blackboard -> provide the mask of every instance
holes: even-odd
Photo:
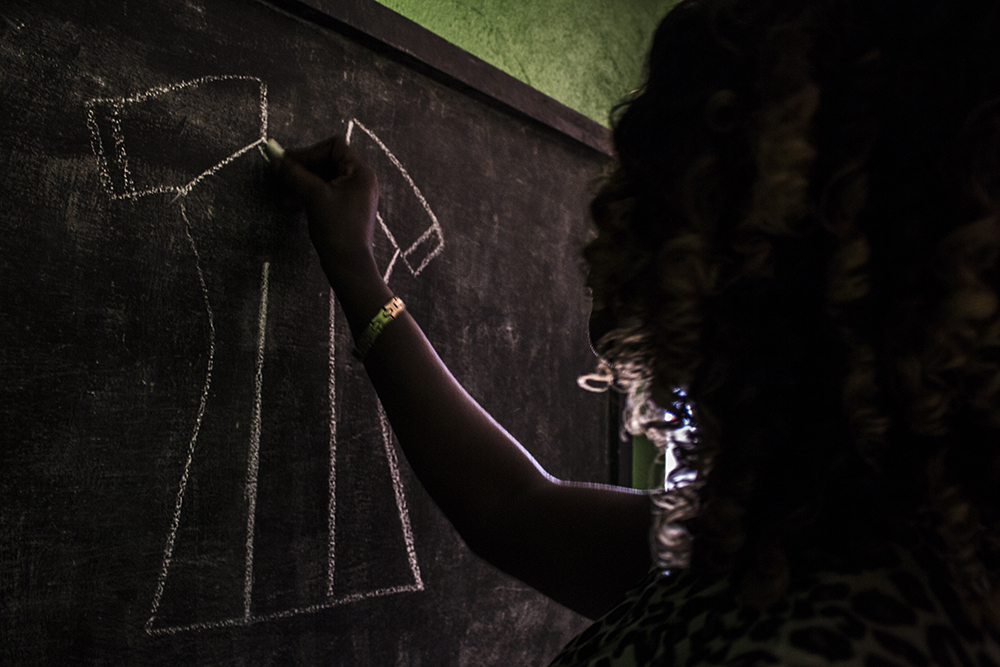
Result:
[[[120,2],[5,2],[0,11],[0,91],[5,121],[0,127],[0,282],[0,610],[2,664],[187,665],[528,665],[544,663],[587,622],[471,556],[402,460],[361,367],[350,356],[350,337],[310,247],[303,218],[283,208],[258,148],[265,137],[300,146],[343,131],[376,170],[382,187],[377,253],[389,280],[462,384],[555,475],[568,479],[608,481],[609,399],[579,390],[576,377],[593,369],[579,251],[588,234],[585,211],[592,182],[608,159],[589,142],[539,121],[538,114],[475,88],[475,71],[463,80],[314,6],[229,0]]]

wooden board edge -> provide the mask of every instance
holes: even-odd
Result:
[[[346,32],[383,52],[390,51],[410,62],[419,63],[438,79],[444,78],[464,89],[473,91],[547,126],[607,156],[614,155],[611,131],[596,122],[447,41],[412,21],[373,0],[263,0],[267,3],[302,16],[314,22]]]

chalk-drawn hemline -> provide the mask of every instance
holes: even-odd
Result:
[[[314,613],[327,609],[368,599],[381,597],[410,592],[420,592],[424,590],[423,582],[419,581],[412,584],[390,587],[364,593],[356,593],[340,598],[304,607],[280,611],[268,614],[235,617],[211,622],[204,622],[180,626],[172,626],[161,628],[146,627],[146,633],[152,636],[172,635],[184,632],[246,626],[301,615]]]

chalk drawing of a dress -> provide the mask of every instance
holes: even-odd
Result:
[[[169,528],[145,632],[156,635],[245,624],[315,611],[360,599],[423,589],[391,435],[380,406],[378,411],[381,435],[391,476],[412,583],[334,595],[333,585],[336,508],[335,478],[336,454],[333,307],[331,293],[330,386],[331,429],[329,551],[327,596],[310,605],[270,610],[262,615],[253,613],[255,514],[262,414],[261,396],[270,266],[267,261],[261,266],[255,362],[252,383],[251,422],[247,455],[244,528],[239,529],[245,536],[242,585],[242,613],[201,618],[196,607],[186,619],[171,618],[169,623],[157,622],[165,590],[171,588],[177,538],[185,507],[184,502],[196,449],[206,447],[203,420],[212,409],[210,394],[216,364],[219,323],[210,301],[203,258],[197,246],[185,198],[204,180],[265,142],[267,130],[267,90],[264,82],[252,76],[209,76],[148,90],[129,97],[91,99],[87,104],[87,119],[103,185],[112,200],[133,200],[158,194],[179,211],[193,258],[207,319],[208,351],[204,382],[185,461],[177,487],[172,522]],[[425,206],[431,225],[418,243],[398,250],[398,255],[415,276],[444,247],[439,224],[414,184],[413,193]],[[181,138],[186,123],[197,123],[198,118],[205,119],[213,134],[211,142],[184,143]],[[162,145],[172,130],[178,135],[169,147]],[[381,220],[383,233],[395,244],[388,227]],[[385,272],[388,279],[397,260],[395,256]],[[402,166],[397,164],[402,175],[413,185]],[[410,258],[421,257],[419,264],[413,265]]]

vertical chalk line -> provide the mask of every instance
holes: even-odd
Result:
[[[187,456],[179,483],[171,525],[168,535],[149,618],[145,625],[146,632],[152,635],[152,627],[164,592],[182,512],[184,498],[200,429],[205,411],[211,385],[215,347],[215,330],[213,313],[197,247],[194,240],[184,204],[181,202],[179,206],[185,229],[185,233],[194,257],[196,271],[203,298],[209,326],[209,348],[205,379],[193,430],[188,449]]]
[[[329,295],[329,324],[328,393],[330,409],[329,442],[330,459],[329,464],[328,546],[327,583],[327,596],[332,597],[334,592],[335,572],[336,516],[336,450],[337,446],[336,395],[336,357],[335,353],[336,345],[335,327],[336,319],[336,306],[334,292],[330,288]]]
[[[390,473],[398,512],[403,532],[409,564],[417,590],[425,590],[417,560],[411,524],[401,479],[396,451],[392,443],[392,435],[389,423],[383,407],[378,401],[378,414],[381,428],[383,443],[390,469]]]
[[[87,104],[87,123],[91,133],[91,147],[98,161],[98,168],[99,174],[102,184],[107,192],[114,194],[114,189],[110,179],[108,162],[103,149],[100,134],[100,128],[97,122],[93,105]]]
[[[268,296],[269,262],[264,262],[262,267],[261,288],[261,297],[258,316],[258,333],[256,362],[254,403],[252,412],[246,489],[245,493],[248,505],[246,541],[246,553],[244,579],[244,619],[248,620],[250,616],[253,579],[254,533],[259,463],[259,453],[261,426],[262,371],[263,367],[266,326],[266,319]]]
[[[257,80],[260,85],[260,97],[259,101],[260,105],[261,131],[260,138],[260,142],[266,142],[267,137],[268,117],[267,92],[267,87],[265,82],[261,80]]]
[[[120,101],[112,105],[112,111],[110,119],[113,139],[118,160],[122,170],[123,186],[123,190],[128,194],[135,194],[135,187],[128,166],[128,159],[125,148],[125,144],[121,126],[121,113],[124,109],[124,102]]]

